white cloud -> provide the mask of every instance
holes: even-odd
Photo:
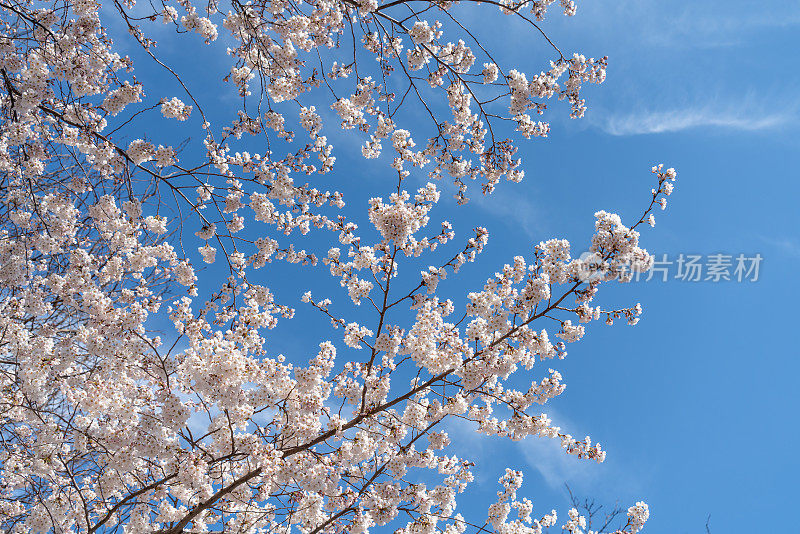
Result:
[[[537,470],[547,485],[554,489],[562,489],[565,483],[581,491],[585,491],[596,485],[602,469],[604,476],[609,476],[609,464],[601,465],[594,461],[585,459],[580,459],[576,456],[567,454],[561,445],[561,440],[556,438],[528,437],[516,444],[527,464]],[[556,411],[552,406],[547,411],[548,415],[564,432],[573,429],[577,430],[578,426],[566,416]]]
[[[707,107],[690,108],[686,108],[663,111],[646,111],[620,116],[611,116],[599,124],[604,131],[612,135],[620,136],[675,132],[695,128],[712,128],[745,131],[757,131],[775,128],[785,125],[796,115],[792,112],[776,113],[759,113],[746,110],[738,111],[720,111]]]
[[[800,3],[796,0],[766,3],[754,6],[749,0],[734,0],[686,3],[682,6],[673,2],[665,2],[658,0],[619,0],[611,5],[607,2],[590,3],[579,5],[578,16],[598,27],[606,27],[610,31],[625,30],[623,35],[616,34],[624,40],[652,46],[672,48],[712,48],[747,44],[754,33],[792,27],[800,24]]]
[[[473,184],[473,190],[467,191],[470,198],[470,203],[474,203],[478,208],[492,215],[501,217],[504,222],[520,227],[529,238],[536,240],[541,238],[540,209],[530,197],[531,193],[529,185],[527,191],[521,191],[520,188],[525,188],[524,184],[501,182],[492,194],[487,196],[482,194],[478,189],[477,184]],[[534,178],[525,178],[529,180]]]
[[[477,432],[477,423],[458,417],[447,418],[443,428],[449,435],[451,442],[450,448],[446,452],[450,454],[455,454],[462,458],[472,460],[487,458],[487,454],[496,446],[498,438],[484,435]],[[477,467],[472,470],[478,484],[493,484],[499,476],[491,469]]]
[[[561,446],[560,440],[556,439],[529,437],[517,444],[527,463],[538,471],[548,485],[555,489],[562,488],[565,482],[583,488],[592,484],[599,474],[599,469],[591,469],[598,466],[594,461],[579,459],[575,456],[567,454]]]
[[[661,33],[662,37],[667,37],[665,44],[693,41],[697,44],[709,46],[725,46],[745,43],[747,39],[746,33],[766,31],[775,28],[783,28],[795,26],[800,23],[796,2],[785,2],[785,4],[762,9],[755,9],[750,5],[742,4],[729,10],[721,10],[719,6],[708,6],[690,4],[679,17],[672,17],[673,23],[667,32]]]
[[[467,182],[468,188],[466,194],[469,199],[469,206],[473,206],[494,217],[499,217],[502,223],[521,229],[527,237],[537,242],[541,239],[543,227],[542,222],[542,208],[534,201],[535,191],[529,182],[535,180],[535,176],[527,173],[522,183],[513,183],[503,179],[496,186],[493,193],[485,195],[481,192],[481,181]],[[456,194],[457,190],[451,179],[447,177],[435,183],[443,195],[452,198]],[[423,185],[428,181],[426,174],[416,174],[419,184]],[[531,166],[526,164],[527,160],[523,158],[522,168],[528,170]]]
[[[800,257],[800,242],[796,239],[785,237],[774,237],[760,236],[761,240],[770,245],[778,249],[785,254],[792,257]]]

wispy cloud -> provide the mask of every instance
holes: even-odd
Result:
[[[782,237],[774,237],[760,236],[761,240],[779,250],[788,256],[795,257],[800,257],[800,240],[794,238]]]
[[[601,121],[599,125],[605,132],[617,136],[651,134],[675,132],[696,128],[711,128],[752,132],[771,129],[783,126],[790,122],[796,113],[790,111],[779,113],[757,113],[749,110],[735,111],[723,111],[715,110],[709,107],[689,107],[663,111],[645,111],[619,116],[610,116]]]
[[[444,428],[450,437],[451,443],[448,454],[455,454],[466,459],[474,460],[487,457],[487,452],[497,445],[497,438],[484,435],[476,432],[477,424],[471,421],[459,418],[450,418],[446,420]],[[497,479],[496,470],[476,468],[473,473],[479,484],[493,483]]]
[[[541,237],[541,215],[542,211],[530,196],[530,191],[519,191],[523,186],[519,184],[501,182],[491,195],[486,196],[477,191],[471,191],[470,202],[474,204],[480,209],[492,215],[501,217],[503,221],[521,228],[529,238],[536,240]]]
[[[536,437],[528,437],[516,444],[527,464],[538,471],[547,485],[554,489],[562,489],[565,483],[582,490],[587,490],[599,482],[601,467],[607,477],[609,473],[609,464],[599,465],[594,461],[578,458],[574,455],[570,455],[562,448],[560,439]],[[549,417],[565,431],[569,429],[578,429],[579,425],[574,422],[551,406],[547,411]]]
[[[652,46],[674,48],[714,48],[747,44],[754,34],[767,31],[800,25],[800,3],[796,0],[786,0],[761,9],[755,8],[750,0],[734,0],[687,3],[683,6],[657,0],[619,0],[610,6],[608,2],[580,5],[578,13],[597,26],[603,25],[602,21],[609,21],[605,26],[611,31],[624,27],[625,31],[620,38]]]
[[[469,204],[490,215],[496,217],[505,224],[521,229],[527,237],[537,242],[541,238],[543,230],[543,211],[540,205],[535,201],[535,192],[529,183],[532,179],[527,175],[522,184],[512,183],[502,180],[491,194],[485,196],[481,191],[480,182],[468,182],[467,195],[469,199]],[[457,189],[450,179],[443,179],[435,183],[443,194],[451,198],[456,194]],[[416,174],[421,186],[427,181],[427,176],[421,173]]]
[[[721,10],[719,5],[702,5],[692,4],[686,7],[680,15],[671,18],[673,24],[660,32],[652,32],[653,40],[662,39],[664,45],[690,42],[696,45],[715,46],[727,46],[745,43],[750,33],[767,31],[777,28],[787,28],[800,24],[800,5],[795,0],[767,9],[753,10],[751,5],[741,4],[728,10]]]
[[[592,484],[599,475],[598,469],[591,469],[597,466],[595,462],[579,459],[575,456],[566,454],[560,445],[560,441],[556,439],[530,437],[520,442],[518,446],[527,463],[538,471],[548,485],[555,489],[563,488],[565,482],[576,486],[585,488]]]

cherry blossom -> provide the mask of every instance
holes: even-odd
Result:
[[[497,500],[480,512],[457,510],[458,498],[474,480],[477,459],[456,455],[448,424],[459,418],[490,439],[551,439],[575,457],[602,462],[608,453],[589,437],[575,438],[539,409],[566,390],[555,360],[567,357],[566,345],[590,333],[592,321],[637,323],[643,307],[606,308],[595,300],[602,284],[631,282],[632,272],[650,269],[654,259],[640,244],[639,225],[655,225],[654,208],[665,209],[677,172],[657,164],[651,193],[641,218],[626,222],[618,215],[599,210],[582,243],[549,238],[500,266],[481,256],[490,240],[487,228],[478,225],[466,236],[440,217],[442,203],[468,204],[470,193],[490,195],[502,182],[524,180],[520,144],[551,133],[547,114],[559,109],[577,120],[588,109],[581,88],[605,80],[607,59],[563,54],[538,26],[556,0],[421,2],[374,0],[282,0],[218,3],[69,0],[56,2],[12,0],[0,4],[0,114],[0,526],[6,532],[127,532],[368,533],[390,528],[399,533],[461,533],[473,528],[505,533],[539,533],[560,523],[557,511],[535,510],[531,499],[521,496],[523,473],[505,470]],[[510,66],[462,25],[476,9],[499,26],[516,17],[549,46],[553,55]],[[351,201],[335,189],[337,152],[386,164],[380,176],[355,176],[369,193],[367,202]],[[238,101],[221,111],[200,86],[184,82],[182,61],[170,61],[163,45],[185,53],[209,79],[223,79]],[[300,328],[316,345],[307,354],[278,354],[276,336],[302,313],[322,316],[325,329]],[[617,533],[639,533],[650,514],[647,504],[638,501]],[[485,284],[451,289],[467,262],[486,269]],[[587,524],[574,508],[562,515],[562,531],[581,533]],[[559,0],[557,8],[569,17],[578,9],[571,0]],[[292,270],[293,282],[279,281],[272,267]],[[174,82],[174,94],[164,92],[164,78]],[[289,284],[299,298],[286,297]]]

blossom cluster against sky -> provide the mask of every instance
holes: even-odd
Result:
[[[652,513],[646,531],[653,534],[704,532],[709,513],[712,533],[751,533],[754,518],[778,518],[792,507],[800,461],[792,450],[799,437],[795,412],[800,400],[795,378],[800,370],[794,340],[794,301],[800,294],[796,268],[800,262],[797,200],[800,189],[793,156],[797,153],[799,58],[791,52],[800,42],[800,2],[770,0],[763,2],[727,1],[581,0],[576,17],[568,19],[553,13],[543,27],[563,51],[609,57],[608,79],[602,86],[586,88],[588,111],[584,120],[569,120],[567,107],[554,105],[550,138],[529,141],[522,152],[526,177],[522,184],[502,183],[491,199],[474,198],[470,207],[443,206],[433,217],[450,219],[463,238],[477,224],[488,227],[491,237],[483,262],[468,268],[452,289],[479,289],[484,279],[518,254],[529,256],[537,242],[554,237],[570,239],[576,254],[592,233],[595,210],[618,211],[629,223],[642,212],[654,183],[648,169],[658,161],[677,168],[680,175],[668,209],[642,237],[643,245],[659,256],[715,255],[761,257],[758,281],[689,281],[660,278],[602,290],[598,301],[611,306],[642,302],[645,312],[638,326],[592,324],[582,342],[570,346],[568,359],[556,363],[568,386],[565,394],[544,407],[555,423],[578,437],[589,434],[609,452],[605,463],[581,462],[560,452],[558,444],[531,438],[518,443],[478,437],[467,428],[451,427],[457,453],[478,458],[478,482],[459,505],[483,510],[493,498],[505,466],[526,471],[525,489],[539,513],[566,505],[565,481],[577,492],[611,505],[647,500]],[[329,186],[343,191],[350,207],[362,205],[365,223],[367,197],[388,193],[378,174],[386,172],[385,162],[365,162],[358,153],[359,140],[349,156],[341,152]],[[508,64],[531,63],[531,53],[542,55],[540,69],[547,68],[547,50],[531,32],[507,19],[508,28],[484,27],[476,17],[476,31],[502,52]],[[320,340],[336,335],[325,330],[316,339],[306,323],[289,321],[272,337],[276,352],[310,355]],[[298,302],[304,288],[324,287],[312,269],[302,285],[277,267],[266,270],[267,286]],[[220,109],[236,105],[235,97],[211,83],[200,96]],[[182,74],[192,79],[227,61],[224,57],[185,62]],[[326,132],[338,147],[356,139],[332,126]],[[162,87],[150,87],[148,94],[181,95],[167,76]],[[167,41],[160,51],[178,57],[186,52],[170,49]],[[412,114],[401,127],[415,129]]]

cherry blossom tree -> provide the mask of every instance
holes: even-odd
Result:
[[[463,237],[437,215],[437,204],[451,202],[469,210],[469,195],[490,195],[501,181],[520,182],[524,174],[517,150],[521,140],[548,135],[548,105],[579,119],[586,109],[580,88],[604,81],[607,59],[563,54],[541,28],[548,7],[574,15],[572,0],[393,0],[234,0],[197,5],[188,0],[0,0],[0,264],[0,528],[6,532],[146,532],[459,533],[466,532],[539,533],[554,525],[575,534],[588,528],[576,508],[559,521],[556,511],[536,511],[521,493],[522,472],[502,473],[497,500],[483,512],[461,514],[455,503],[473,479],[475,460],[451,453],[448,422],[466,419],[483,435],[519,440],[531,436],[560,441],[565,453],[600,462],[606,456],[599,444],[567,434],[534,408],[564,392],[563,376],[549,367],[593,320],[638,322],[641,306],[609,310],[593,303],[602,283],[626,282],[653,263],[637,231],[671,193],[676,171],[657,165],[641,217],[626,224],[617,215],[598,211],[593,233],[579,248],[590,253],[575,259],[566,240],[545,240],[504,265],[480,260],[490,275],[483,286],[449,299],[438,285],[481,254],[490,238],[482,226]],[[381,176],[369,176],[370,202],[345,204],[344,194],[325,190],[325,176],[337,176],[331,135],[341,128],[363,157],[385,165]],[[319,339],[316,354],[278,355],[267,333],[303,307],[331,324],[308,335]],[[512,68],[482,34],[520,21],[551,53]],[[277,263],[331,283],[295,301],[281,302],[264,266]],[[238,96],[228,109],[212,109],[201,76],[226,83]],[[650,515],[645,503],[631,505],[620,533],[637,533]],[[216,53],[226,58],[223,74],[202,62]],[[164,46],[188,50],[178,63],[162,52]],[[173,94],[156,94],[166,78],[178,88]],[[189,139],[176,145],[174,131]]]

